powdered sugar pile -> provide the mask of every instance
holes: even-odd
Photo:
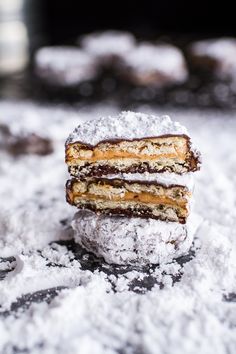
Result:
[[[106,116],[101,117],[95,124],[90,121],[78,126],[69,137],[67,143],[71,143],[78,141],[95,145],[99,142],[110,138],[112,133],[113,139],[130,139],[150,137],[167,134],[187,134],[187,130],[177,122],[173,122],[168,116],[158,116],[132,112],[122,112],[118,117],[114,116],[104,117]],[[145,130],[142,128],[145,127]]]
[[[14,269],[0,283],[0,303],[4,312],[20,296],[28,293],[53,287],[63,288],[51,302],[34,303],[27,309],[0,317],[0,353],[28,352],[33,353],[110,353],[182,353],[201,353],[234,354],[236,346],[236,304],[235,300],[236,286],[236,195],[236,156],[233,152],[236,127],[236,116],[214,112],[163,112],[155,110],[157,114],[167,113],[187,126],[203,154],[203,170],[197,175],[195,212],[202,221],[197,231],[194,249],[195,255],[182,265],[176,262],[144,271],[143,269],[123,269],[118,273],[105,263],[89,266],[89,257],[86,253],[79,256],[74,250],[54,242],[63,239],[69,240],[72,236],[69,223],[74,210],[65,204],[64,195],[65,168],[64,161],[64,141],[70,130],[82,120],[103,115],[116,113],[117,107],[97,106],[75,111],[64,108],[39,107],[30,103],[22,104],[0,103],[0,123],[6,124],[11,120],[11,126],[24,132],[32,130],[53,140],[55,152],[45,157],[35,156],[12,157],[1,151],[0,180],[1,205],[0,214],[0,256],[15,256],[15,260],[0,261],[0,269],[7,270]],[[25,125],[24,117],[28,115],[29,119]],[[173,284],[173,278],[180,280]],[[148,108],[141,107],[140,112]]]

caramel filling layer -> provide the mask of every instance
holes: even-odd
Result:
[[[138,141],[124,141],[116,144],[106,143],[101,143],[94,147],[83,145],[79,143],[74,143],[67,146],[66,155],[66,161],[71,164],[81,161],[95,162],[101,160],[130,159],[137,159],[142,161],[147,160],[173,159],[177,159],[181,161],[185,161],[187,156],[188,151],[187,140],[183,137],[171,137],[167,138],[151,138]]]
[[[145,154],[140,154],[130,153],[122,151],[118,151],[112,152],[106,151],[106,152],[97,150],[99,151],[93,151],[93,156],[88,158],[89,157],[84,157],[72,158],[68,161],[71,164],[75,164],[79,162],[79,161],[83,161],[94,162],[104,160],[128,159],[137,159],[141,161],[161,160],[162,159],[176,159],[179,161],[184,162],[186,158],[186,154],[180,153],[170,153],[149,155]]]
[[[81,160],[86,160],[90,161],[103,160],[101,159],[109,160],[119,158],[137,158],[141,160],[165,158],[178,158],[182,160],[186,159],[185,158],[185,154],[177,153],[167,153],[163,154],[163,153],[151,155],[130,153],[122,151],[111,151],[113,152],[107,151],[103,151],[97,150],[95,149],[92,157],[88,159],[86,158],[80,157]]]
[[[166,196],[158,196],[145,192],[139,193],[129,192],[125,192],[125,194],[121,196],[111,195],[107,196],[94,194],[90,193],[78,193],[72,192],[72,196],[70,193],[70,198],[71,196],[73,201],[76,199],[97,200],[99,199],[104,200],[110,200],[119,202],[120,201],[133,201],[148,204],[163,204],[173,206],[178,206],[186,210],[187,208],[187,200],[181,201],[174,200]]]

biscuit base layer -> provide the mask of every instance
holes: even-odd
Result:
[[[142,265],[147,264],[158,264],[170,262],[172,260],[188,253],[193,241],[193,236],[197,226],[196,222],[189,220],[187,224],[171,223],[151,219],[110,217],[96,214],[87,210],[81,211],[76,214],[72,223],[75,241],[87,250],[99,257],[103,257],[106,262],[110,263],[123,265],[130,264]]]

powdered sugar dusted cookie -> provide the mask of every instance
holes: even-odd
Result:
[[[151,173],[168,171],[180,174],[191,171],[199,170],[200,164],[199,152],[193,149],[191,142],[186,129],[178,123],[173,121],[167,116],[161,117],[139,113],[129,112],[124,112],[116,117],[104,117],[100,119],[86,122],[78,126],[66,141],[66,162],[69,168],[70,174],[79,178],[91,176],[105,176],[110,174],[125,173],[142,173],[147,172]]]
[[[121,75],[127,80],[136,85],[147,86],[157,86],[157,87],[181,83],[187,79],[188,73],[184,57],[181,51],[176,46],[164,44],[162,45],[156,45],[144,42],[137,46],[124,57],[121,69]]]
[[[79,84],[85,81],[92,80],[96,78],[98,74],[98,70],[97,66],[96,61],[94,57],[75,47],[67,47],[59,46],[57,47],[45,47],[38,50],[35,57],[35,70],[37,75],[43,80],[52,85],[65,86],[71,86]]]
[[[190,53],[193,64],[202,70],[211,72],[220,78],[229,78],[234,79],[236,76],[236,38],[220,38],[218,39],[210,39],[198,41],[194,43],[190,46]]]
[[[152,219],[130,218],[111,217],[99,215],[88,211],[81,211],[75,215],[72,225],[74,232],[75,241],[88,250],[98,256],[104,258],[106,262],[118,264],[138,264],[138,265],[150,263],[165,263],[185,254],[189,251],[193,240],[193,232],[196,225],[190,224],[169,223]]]
[[[103,64],[107,64],[111,63],[115,59],[121,58],[132,49],[135,47],[135,40],[134,36],[130,33],[121,31],[113,30],[108,31],[91,33],[83,36],[79,42],[84,50],[91,54],[100,60]]]

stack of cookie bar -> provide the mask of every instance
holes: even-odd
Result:
[[[167,116],[160,117],[132,112],[124,112],[116,117],[107,117],[86,122],[77,127],[69,137],[66,143],[66,161],[72,178],[67,183],[66,188],[67,200],[71,205],[75,205],[80,211],[75,215],[72,225],[74,229],[76,241],[88,250],[104,258],[107,262],[120,264],[137,263],[157,263],[166,262],[187,252],[192,244],[191,222],[189,218],[193,184],[193,173],[200,168],[200,153],[193,148],[190,139],[185,128],[178,123],[174,122]]]

